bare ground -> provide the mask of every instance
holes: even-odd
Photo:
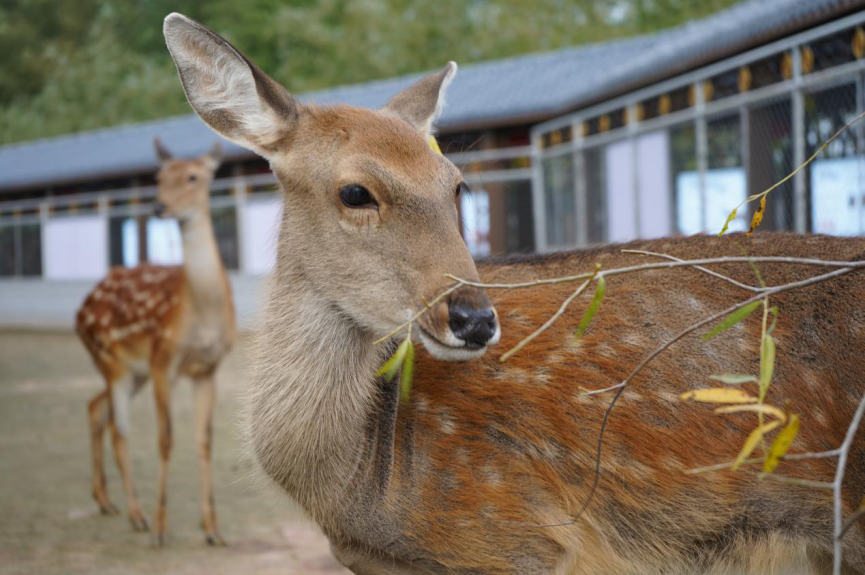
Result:
[[[331,557],[326,540],[295,506],[263,482],[251,458],[242,450],[238,429],[241,390],[248,359],[247,342],[242,340],[218,373],[219,398],[215,422],[214,477],[219,522],[228,547],[208,547],[199,526],[199,475],[194,443],[191,385],[182,380],[174,391],[172,405],[175,440],[169,479],[169,546],[163,549],[151,549],[149,534],[134,533],[125,515],[100,516],[90,494],[91,463],[86,414],[86,403],[104,385],[74,335],[0,331],[0,574],[143,574],[147,573],[208,574],[292,574],[317,575],[345,573]],[[145,509],[152,510],[155,499],[157,448],[152,392],[149,384],[133,402],[130,449],[138,492]],[[116,505],[125,509],[120,480],[107,442],[106,461],[110,493]]]

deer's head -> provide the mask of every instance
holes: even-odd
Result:
[[[157,137],[154,141],[155,150],[160,163],[160,169],[157,175],[158,188],[157,193],[157,202],[154,209],[156,215],[176,218],[182,223],[198,216],[209,217],[210,187],[215,172],[219,165],[222,153],[220,143],[215,143],[211,150],[199,158],[188,160],[175,158]]]
[[[345,106],[322,107],[301,103],[221,37],[183,15],[173,14],[165,19],[164,34],[190,104],[205,123],[224,137],[267,158],[285,190],[285,208],[280,253],[338,309],[360,325],[381,336],[396,327],[453,283],[444,276],[447,272],[468,280],[477,280],[476,267],[459,233],[457,197],[466,187],[456,166],[426,144],[435,120],[442,110],[444,93],[457,71],[454,62],[394,96],[383,109],[376,111]],[[498,319],[484,291],[465,286],[445,297],[418,321],[421,338],[432,354],[441,359],[460,360],[478,356],[499,339]]]

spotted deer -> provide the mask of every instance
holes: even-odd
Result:
[[[134,268],[115,267],[89,294],[77,314],[76,330],[105,381],[106,388],[92,399],[88,406],[93,464],[93,495],[102,513],[111,514],[118,512],[108,496],[103,461],[103,436],[106,426],[110,429],[116,463],[121,474],[129,518],[135,530],[146,531],[149,523],[136,495],[127,443],[130,430],[130,400],[152,377],[158,425],[160,455],[157,502],[153,527],[154,545],[164,545],[167,532],[167,488],[168,466],[173,442],[171,420],[171,393],[175,381],[183,376],[193,379],[195,392],[195,422],[202,483],[201,494],[202,526],[209,544],[222,544],[215,513],[211,467],[213,414],[216,398],[214,373],[236,338],[234,311],[229,282],[218,251],[209,208],[209,189],[222,155],[218,144],[208,153],[194,160],[175,159],[157,139],[155,145],[161,165],[158,175],[156,214],[177,219],[180,225],[184,263],[179,266],[140,265]]]
[[[702,344],[697,338],[682,340],[637,377],[610,420],[598,492],[584,514],[564,525],[586,501],[592,485],[598,434],[608,396],[586,396],[583,391],[617,383],[656,346],[704,315],[724,309],[742,292],[697,270],[653,271],[616,277],[599,316],[579,340],[573,338],[580,314],[567,314],[505,363],[488,348],[509,349],[552,315],[575,286],[561,284],[534,291],[497,291],[494,304],[483,289],[464,285],[436,303],[413,325],[413,337],[420,342],[410,400],[400,403],[397,384],[375,376],[394,346],[373,345],[452,285],[446,272],[469,281],[516,282],[635,263],[639,256],[621,253],[620,246],[475,263],[460,236],[456,198],[466,187],[456,167],[426,144],[457,66],[451,63],[396,95],[379,111],[298,101],[221,37],[180,14],[166,18],[163,32],[190,104],[212,130],[268,159],[282,187],[284,206],[275,272],[258,342],[245,426],[250,446],[265,474],[302,506],[328,536],[337,559],[357,574],[655,574],[822,573],[832,546],[832,496],[823,491],[758,480],[755,472],[684,474],[690,468],[733,459],[755,418],[717,418],[700,406],[678,401],[679,393],[706,385],[708,375],[724,372],[755,373],[760,330],[752,321]],[[783,318],[775,332],[780,353],[773,393],[812,415],[795,444],[804,451],[838,447],[865,386],[865,279],[855,274],[777,297]],[[754,255],[794,253],[845,261],[865,257],[865,240],[768,233],[747,242]],[[734,238],[697,237],[638,242],[629,246],[688,258],[739,254]],[[865,445],[861,433],[848,470],[846,510],[854,508],[865,486]],[[858,525],[845,538],[849,570],[865,574],[865,531]],[[785,473],[823,480],[832,478],[835,463],[824,459],[785,465]],[[761,268],[768,283],[786,282],[807,273],[800,268],[768,264]],[[728,266],[723,272],[748,282],[750,269]]]

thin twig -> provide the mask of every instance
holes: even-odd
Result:
[[[796,454],[787,454],[780,458],[784,461],[790,461],[811,459],[836,457],[840,454],[840,450],[836,449],[822,452],[811,452]],[[684,473],[691,475],[707,472],[727,469],[733,467],[733,462],[727,462],[703,467],[686,470]],[[766,458],[753,458],[742,461],[740,465],[763,463]]]
[[[774,256],[752,257],[728,256],[724,257],[652,263],[611,269],[603,271],[606,277],[656,269],[668,269],[682,267],[691,267],[699,265],[724,264],[728,263],[769,262],[799,265],[809,265],[825,267],[848,268],[865,268],[865,261],[832,261],[815,259]],[[594,272],[585,272],[580,274],[544,279],[539,279],[528,282],[514,283],[486,283],[466,280],[450,274],[445,274],[446,277],[463,285],[487,289],[518,289],[538,286],[572,282],[591,278]]]
[[[734,279],[704,267],[697,265],[694,268],[707,274],[730,283],[740,288],[755,292],[761,292],[767,289],[742,283]],[[622,249],[621,253],[630,253],[664,258],[669,260],[681,262],[685,260],[666,254],[642,250]]]
[[[790,477],[773,474],[764,474],[761,478],[773,480],[777,482],[795,485],[812,488],[833,490],[834,484],[831,482],[827,482],[810,480]]]
[[[592,280],[587,278],[568,298],[566,298],[556,313],[551,316],[544,324],[509,350],[498,359],[503,362],[522,349],[523,347],[549,328],[565,311],[569,304],[584,291],[588,287]]]
[[[847,531],[851,527],[859,520],[865,517],[865,505],[863,505],[853,514],[850,517],[844,525],[841,530],[840,536],[843,537]]]
[[[850,121],[827,140],[803,163],[785,177],[764,191],[753,195],[747,198],[737,205],[733,212],[737,212],[739,208],[748,203],[762,198],[788,181],[792,178],[807,166],[835,140],[855,123],[865,117],[865,111]]]
[[[843,520],[843,511],[842,488],[848,456],[856,433],[865,413],[865,394],[863,394],[840,449],[839,458],[834,481],[832,485],[834,492],[834,559],[833,574],[838,575],[842,574],[842,557],[843,549],[841,540],[845,531]]]
[[[425,307],[421,310],[412,316],[405,322],[384,336],[373,342],[373,345],[377,345],[386,341],[394,335],[407,328],[417,320],[421,316],[429,310],[436,303],[463,285],[463,282],[458,281],[458,282],[442,292],[432,300],[429,302],[424,301]]]

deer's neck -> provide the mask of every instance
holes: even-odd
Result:
[[[265,472],[300,503],[320,522],[325,524],[352,481],[369,463],[371,413],[378,408],[379,392],[374,375],[385,351],[372,345],[373,337],[369,332],[356,325],[322,296],[296,265],[285,264],[289,257],[284,257],[275,275],[270,302],[259,337],[249,410],[252,446]]]
[[[181,229],[184,257],[184,270],[191,297],[191,305],[197,316],[202,317],[212,316],[216,312],[220,312],[230,304],[230,295],[224,268],[221,261],[209,212],[193,216],[183,222]]]

